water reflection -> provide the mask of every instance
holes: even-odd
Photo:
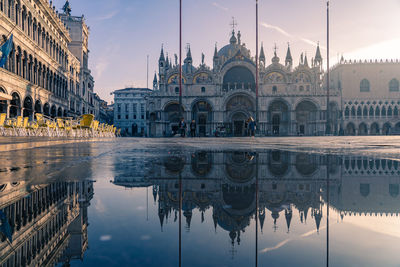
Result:
[[[195,212],[200,213],[201,222],[212,221],[215,232],[221,228],[232,247],[225,248],[234,254],[235,247],[240,245],[244,235],[255,237],[255,262],[257,266],[258,254],[269,249],[258,249],[259,233],[263,234],[267,221],[275,232],[290,234],[293,228],[308,224],[315,228],[309,234],[322,232],[322,224],[326,230],[320,244],[324,246],[326,259],[325,264],[329,264],[329,227],[330,211],[337,215],[339,223],[347,217],[398,215],[400,211],[399,198],[400,174],[397,161],[372,159],[362,157],[322,155],[276,151],[255,152],[245,151],[212,152],[198,151],[192,153],[176,150],[158,158],[144,159],[137,158],[134,169],[141,165],[140,172],[136,176],[134,171],[118,170],[122,174],[115,177],[113,183],[118,186],[133,187],[146,187],[151,186],[154,200],[157,204],[157,210],[161,232],[166,223],[177,223],[179,228],[189,232],[193,226],[192,221]],[[250,232],[252,221],[256,223],[255,232]],[[211,220],[204,218],[210,209]],[[285,227],[279,226],[283,220]],[[327,243],[323,245],[326,237]]]
[[[35,184],[24,181],[4,183],[0,187],[0,212],[5,215],[5,220],[1,222],[0,245],[0,266],[53,266],[58,262],[67,264],[74,259],[82,259],[88,245],[87,227],[88,223],[87,209],[93,196],[93,182],[89,181],[69,182],[57,182],[46,184]],[[4,231],[4,225],[9,226],[11,232]]]

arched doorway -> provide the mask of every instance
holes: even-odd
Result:
[[[10,105],[10,117],[13,118],[14,118],[20,115],[21,109],[21,100],[19,94],[15,92],[13,93],[12,94],[12,99]]]
[[[315,135],[317,134],[317,130],[318,110],[315,104],[309,101],[303,101],[297,105],[296,110],[297,132],[300,135]]]
[[[270,127],[269,132],[273,135],[288,135],[289,131],[289,125],[290,117],[288,105],[282,101],[277,100],[279,101],[274,101],[270,106],[268,112],[268,122],[269,120],[271,126]]]
[[[356,133],[355,129],[355,125],[352,123],[348,123],[346,127],[346,129],[345,134],[348,135],[354,135],[356,134],[355,131]]]
[[[247,135],[246,129],[246,125],[245,125],[248,118],[247,114],[244,113],[240,111],[238,112],[237,112],[232,115],[233,135],[238,137]]]
[[[138,134],[138,125],[135,123],[133,123],[132,126],[132,136],[137,136]]]
[[[7,113],[7,100],[0,100],[0,113]],[[6,94],[7,94],[5,90],[6,89],[4,89],[0,87],[0,92]]]
[[[246,122],[250,117],[254,116],[254,103],[250,97],[246,95],[236,95],[231,97],[229,101],[227,102],[226,107],[226,119],[229,121],[226,123],[227,133],[232,134],[235,136],[242,136],[246,135]]]
[[[44,115],[49,116],[50,116],[50,105],[47,103],[45,103],[43,107],[43,111]]]
[[[40,100],[37,100],[35,103],[35,109],[34,107],[35,113],[42,113],[42,106]]]
[[[382,130],[382,134],[385,135],[390,135],[391,133],[392,127],[390,123],[385,123],[383,126]]]
[[[33,101],[31,97],[29,96],[28,96],[24,99],[23,108],[24,108],[23,113],[23,117],[29,117],[31,119],[33,115]]]
[[[376,122],[372,124],[370,130],[370,134],[373,135],[378,135],[380,133],[380,129],[378,123],[377,124]]]
[[[150,130],[149,135],[150,137],[154,137],[156,134],[156,124],[157,116],[155,112],[151,112],[149,117],[150,123],[150,128],[149,126]]]
[[[212,131],[212,108],[210,104],[208,102],[204,101],[198,101],[193,105],[192,112],[192,119],[196,121],[197,127],[196,131],[199,136],[202,136],[211,135]]]
[[[57,109],[55,105],[54,104],[51,108],[51,115],[54,119],[57,115]]]
[[[366,124],[365,123],[361,123],[359,126],[358,133],[358,135],[368,135],[368,128]]]
[[[59,107],[57,112],[57,116],[60,117],[64,116],[63,115],[62,109],[63,108]]]
[[[175,103],[171,103],[165,107],[164,112],[166,124],[166,134],[174,134],[178,133],[179,124],[180,118],[180,113],[179,104]],[[184,110],[182,106],[181,109],[182,114],[184,114]]]
[[[235,66],[228,70],[224,76],[223,81],[223,89],[226,91],[231,90],[242,89],[255,91],[255,79],[253,74],[248,68],[241,66]]]

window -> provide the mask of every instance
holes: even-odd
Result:
[[[370,92],[370,83],[367,79],[363,79],[360,83],[360,92]]]
[[[125,117],[128,121],[129,118],[129,115],[127,113]]]
[[[272,91],[274,93],[278,92],[277,91],[277,86],[273,86]]]
[[[117,107],[118,112],[120,113],[121,111],[121,104],[118,104]]]
[[[125,112],[128,113],[129,111],[129,105],[127,102],[125,105]]]
[[[304,91],[304,86],[300,86],[299,89],[299,91]]]
[[[117,116],[118,120],[122,119],[121,118],[121,115],[120,114]]]
[[[177,93],[178,95],[179,91],[179,87],[175,87],[175,93]]]
[[[396,79],[392,79],[389,84],[389,91],[392,92],[398,92],[399,90],[399,81]]]
[[[201,92],[204,93],[205,93],[206,89],[205,87],[201,87]]]

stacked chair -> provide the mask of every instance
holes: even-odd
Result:
[[[0,116],[0,136],[34,136],[57,137],[89,138],[101,138],[120,137],[120,129],[118,129],[112,125],[105,124],[95,120],[93,114],[85,114],[75,120],[71,118],[51,118],[39,113],[35,113],[35,119],[31,121],[26,117],[19,116],[15,118],[6,119],[6,114],[2,113]]]

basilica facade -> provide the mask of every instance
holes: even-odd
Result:
[[[290,46],[288,47],[285,59],[281,61],[275,49],[272,59],[268,60],[262,46],[259,57],[259,88],[257,97],[256,90],[256,63],[249,50],[241,40],[241,33],[232,31],[229,43],[219,50],[215,47],[212,69],[204,63],[204,55],[201,63],[198,67],[194,67],[190,46],[183,66],[182,113],[186,121],[196,120],[197,126],[197,133],[201,136],[211,136],[217,128],[228,136],[244,136],[246,131],[246,120],[258,117],[258,131],[260,135],[275,135],[279,136],[300,135],[321,135],[325,133],[327,103],[326,105],[327,94],[323,83],[324,75],[322,67],[323,61],[319,46],[316,50],[315,56],[310,61],[306,54],[302,54],[299,65],[294,67]],[[149,100],[149,136],[168,136],[176,129],[180,118],[180,110],[178,101],[179,91],[179,67],[175,58],[175,65],[164,53],[162,48],[159,60],[159,75],[154,77],[153,87],[154,91]],[[339,131],[338,111],[340,110],[340,90],[332,89],[330,93],[331,116],[330,117],[333,131]],[[258,109],[255,107],[258,101]]]
[[[309,59],[306,54],[301,54],[299,64],[295,67],[289,45],[284,60],[279,59],[275,48],[272,58],[268,61],[262,45],[259,56],[259,89],[256,95],[256,63],[249,50],[241,40],[241,33],[233,31],[228,44],[220,49],[215,48],[212,68],[204,63],[204,54],[200,66],[194,66],[190,46],[182,67],[182,107],[179,107],[179,66],[175,55],[175,63],[165,55],[163,47],[159,59],[159,73],[154,77],[152,94],[148,99],[148,135],[153,137],[162,136],[170,136],[176,131],[181,117],[188,121],[196,120],[196,131],[198,136],[212,136],[217,129],[223,136],[246,136],[246,121],[250,118],[258,118],[257,130],[260,136],[324,135],[328,124],[332,135],[384,135],[400,133],[400,108],[399,75],[400,65],[398,61],[377,60],[369,61],[349,61],[342,58],[336,66],[331,67],[329,98],[329,109],[327,105],[327,76],[323,68],[323,60],[319,45],[313,58]]]

